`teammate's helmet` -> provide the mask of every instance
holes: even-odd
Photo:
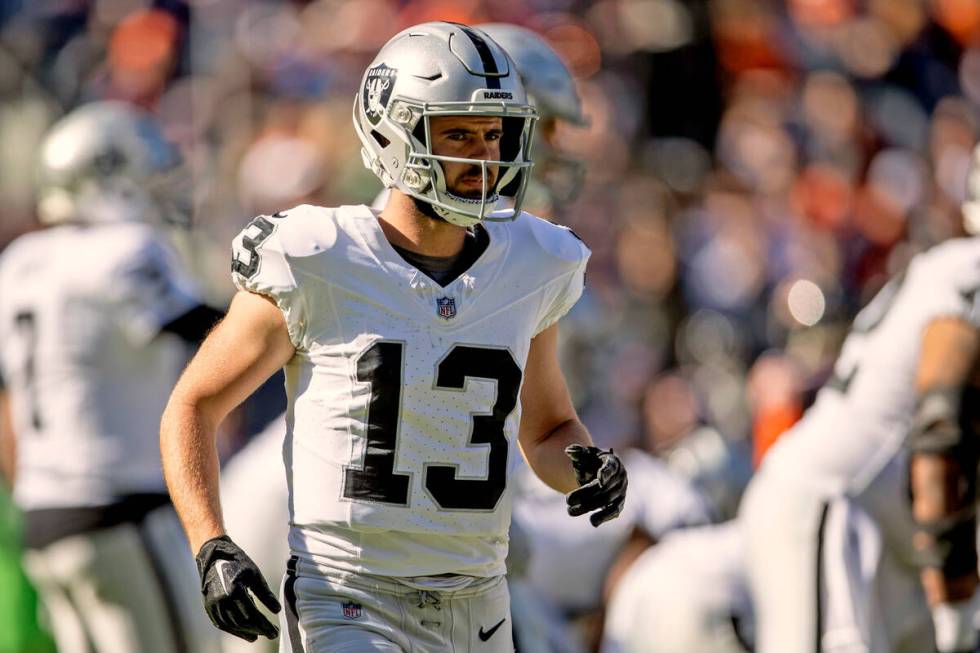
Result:
[[[353,116],[355,128],[362,144],[362,156],[365,166],[376,174],[384,184],[428,204],[447,222],[468,227],[482,220],[512,220],[519,214],[531,165],[530,148],[536,112],[526,99],[525,91],[513,62],[502,48],[478,29],[452,23],[434,22],[414,26],[399,33],[384,46],[366,70],[355,98]],[[499,161],[480,160],[436,155],[431,151],[430,118],[448,115],[487,116],[503,118]],[[441,162],[471,163],[482,168],[484,184],[481,198],[475,200],[449,193]],[[500,194],[515,196],[513,209],[493,211]],[[495,186],[487,187],[487,166],[499,166]]]
[[[965,230],[972,235],[980,235],[980,143],[978,143],[973,150],[967,176],[966,196],[962,208]]]
[[[507,23],[489,23],[478,26],[506,50],[515,62],[524,83],[529,99],[537,110],[542,123],[564,121],[577,126],[586,126],[588,122],[583,115],[581,99],[577,91],[574,79],[561,59],[541,35],[527,28]],[[584,162],[563,153],[549,142],[551,124],[541,124],[538,131],[542,137],[534,142],[536,166],[534,177],[543,184],[549,198],[560,205],[572,201],[581,188],[585,170]]]
[[[581,100],[577,92],[574,80],[560,57],[540,35],[530,29],[507,23],[489,23],[479,25],[479,28],[505,49],[516,64],[530,99],[535,106],[541,119],[553,117],[578,125],[586,125],[582,111]]]
[[[84,105],[65,116],[52,127],[42,144],[37,179],[39,220],[47,225],[64,222],[159,221],[186,225],[190,212],[179,207],[187,188],[179,188],[179,184],[187,180],[178,151],[164,136],[155,118],[141,108],[119,101],[101,101]]]

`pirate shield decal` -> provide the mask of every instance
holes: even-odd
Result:
[[[362,102],[366,116],[372,125],[377,125],[382,116],[390,98],[397,74],[397,69],[387,67],[384,63],[369,69],[364,86]]]

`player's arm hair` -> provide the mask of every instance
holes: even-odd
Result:
[[[525,378],[521,393],[522,416],[519,429],[518,440],[525,459],[538,477],[553,489],[563,493],[571,492],[579,486],[569,458],[563,451],[570,444],[592,445],[591,437],[575,411],[557,355],[558,328],[556,323],[532,339],[525,369]]]
[[[242,291],[234,297],[227,315],[205,340],[176,385],[161,420],[160,444],[165,478],[175,507],[186,530],[192,551],[196,552],[204,541],[224,534],[219,497],[219,460],[215,441],[218,427],[227,414],[251,394],[258,386],[289,361],[294,354],[294,348],[289,338],[284,317],[272,301],[262,296]]]
[[[910,487],[913,514],[918,528],[913,542],[922,570],[922,579],[930,604],[967,600],[977,587],[976,516],[977,465],[980,454],[980,433],[977,428],[980,415],[980,395],[977,387],[978,353],[980,349],[980,332],[972,325],[958,318],[941,318],[930,323],[924,332],[916,377],[917,409],[909,439],[910,459]]]
[[[215,326],[226,314],[222,311],[201,303],[162,326],[161,331],[176,335],[188,343],[194,345],[200,344]]]
[[[16,442],[10,404],[10,396],[0,381],[0,479],[8,489],[12,489],[15,481],[16,459]]]

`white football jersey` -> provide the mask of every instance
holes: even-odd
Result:
[[[621,456],[629,475],[629,488],[621,516],[594,528],[586,517],[568,516],[565,496],[545,485],[525,464],[520,474],[514,509],[515,522],[529,542],[530,554],[527,576],[533,587],[563,609],[574,612],[596,609],[601,606],[603,585],[607,572],[635,529],[640,529],[658,540],[674,529],[707,524],[711,521],[710,511],[704,499],[691,483],[674,472],[662,461],[638,449],[625,449]]]
[[[402,259],[385,238],[375,212],[364,206],[333,209],[303,205],[284,213],[256,218],[234,241],[233,276],[238,288],[270,296],[282,310],[296,353],[285,369],[288,404],[284,455],[289,489],[290,545],[295,554],[327,569],[404,577],[450,573],[484,576],[503,574],[511,506],[509,476],[519,456],[516,439],[520,416],[519,393],[531,338],[558,320],[581,295],[589,249],[567,229],[526,214],[509,223],[485,223],[490,244],[466,272],[443,288]]]
[[[787,475],[805,483],[814,483],[826,492],[861,492],[904,446],[916,405],[914,383],[923,332],[929,323],[941,317],[960,318],[980,327],[980,237],[948,241],[914,257],[904,274],[891,280],[857,316],[834,367],[834,377],[819,393],[815,404],[796,425],[775,444],[763,462],[765,470]]]
[[[0,258],[0,372],[11,395],[14,426],[18,441],[15,498],[22,509],[107,505],[124,494],[164,491],[158,441],[160,415],[186,357],[183,344],[173,338],[156,338],[162,326],[200,303],[190,283],[179,275],[173,252],[149,226],[133,222],[86,226],[64,225],[26,234],[9,245]]]
[[[754,619],[745,569],[742,523],[733,520],[723,524],[679,531],[670,534],[660,543],[648,549],[629,567],[612,594],[606,612],[602,653],[734,653],[752,650],[748,643],[754,629]]]

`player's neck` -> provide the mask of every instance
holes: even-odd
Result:
[[[442,257],[454,256],[462,250],[466,232],[464,228],[423,214],[415,204],[411,197],[393,190],[379,218],[380,225],[385,236],[391,244],[413,252],[429,256]]]

